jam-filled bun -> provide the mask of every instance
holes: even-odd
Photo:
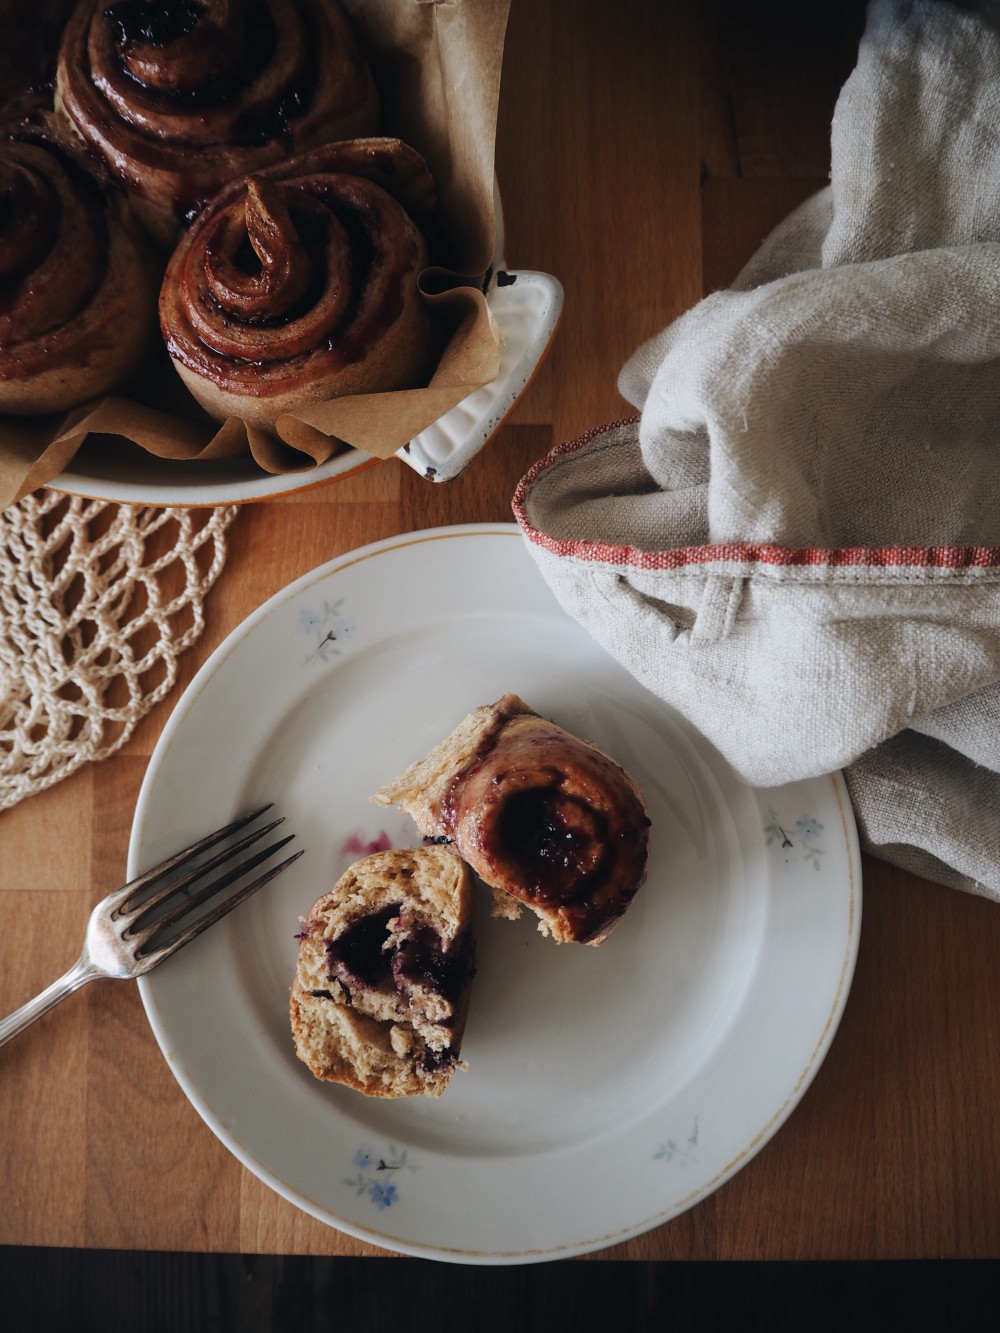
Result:
[[[649,821],[643,798],[629,774],[604,752],[545,719],[512,693],[493,704],[477,709],[429,753],[371,798],[378,805],[397,805],[412,817],[423,835],[449,841],[494,894],[494,913],[516,917],[524,906],[537,915],[540,930],[560,942],[601,943],[624,914],[646,875]]]
[[[420,387],[431,359],[431,332],[417,280],[428,259],[420,224],[429,218],[435,200],[434,183],[421,156],[397,139],[369,139],[331,144],[226,186],[181,239],[167,267],[160,298],[161,331],[177,371],[195,398],[217,420],[235,417],[271,430],[280,416],[344,395]]]
[[[328,140],[374,134],[379,119],[375,85],[349,22],[336,0],[160,0],[79,0],[63,34],[57,65],[56,107],[129,191],[135,210],[160,245],[169,249],[181,227],[225,182]]]
[[[474,968],[473,888],[470,870],[448,847],[434,847],[377,852],[356,862],[311,909],[300,932],[297,968],[290,995],[290,1015],[296,1053],[317,1078],[343,1084],[372,1097],[441,1096],[458,1066]]]
[[[64,411],[124,386],[160,344],[154,309],[161,271],[152,251],[132,223],[118,191],[111,191],[89,157],[62,131],[51,114],[33,113],[29,118],[0,127],[0,412],[33,415]]]

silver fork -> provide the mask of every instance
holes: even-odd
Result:
[[[1,1046],[83,984],[100,978],[131,979],[150,971],[280,874],[303,854],[300,850],[192,919],[192,912],[241,879],[292,840],[293,833],[252,855],[188,894],[187,889],[239,855],[284,821],[281,817],[245,835],[203,862],[196,858],[257,819],[272,807],[267,805],[198,840],[106,897],[94,908],[89,920],[83,950],[75,965],[33,999],[0,1022]]]

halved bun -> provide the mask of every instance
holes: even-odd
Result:
[[[373,853],[352,865],[331,890],[314,904],[299,936],[298,962],[290,999],[290,1013],[296,1053],[317,1078],[338,1082],[371,1096],[441,1095],[458,1065],[474,967],[473,888],[470,870],[449,847],[438,846]]]

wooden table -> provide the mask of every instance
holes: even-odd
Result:
[[[223,637],[260,603],[304,571],[362,543],[433,524],[510,519],[510,496],[518,478],[555,443],[629,412],[616,390],[616,372],[636,345],[710,290],[726,284],[773,224],[828,175],[829,122],[837,91],[853,65],[864,16],[860,0],[811,6],[684,0],[513,1],[497,148],[511,265],[557,274],[567,290],[563,325],[548,360],[500,434],[458,480],[434,486],[392,461],[319,489],[244,509],[231,530],[228,566],[208,601],[206,633],[184,661],[182,686]],[[682,1217],[600,1256],[615,1259],[828,1259],[983,1258],[1000,1255],[1000,986],[1000,909],[867,859],[861,954],[847,1011],[828,1058],[789,1123],[735,1178]],[[345,1256],[380,1254],[298,1212],[243,1169],[206,1128],[176,1085],[152,1037],[135,987],[106,984],[81,991],[0,1053],[0,1245]],[[132,812],[144,768],[180,689],[145,720],[123,751],[0,816],[0,1007],[11,1010],[74,959],[90,904],[122,878]]]

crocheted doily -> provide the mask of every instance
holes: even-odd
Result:
[[[125,743],[139,722],[176,682],[178,657],[204,632],[203,599],[225,565],[227,528],[237,513],[234,506],[194,510],[120,505],[41,491],[0,512],[0,811],[55,783],[88,762],[105,758]]]

